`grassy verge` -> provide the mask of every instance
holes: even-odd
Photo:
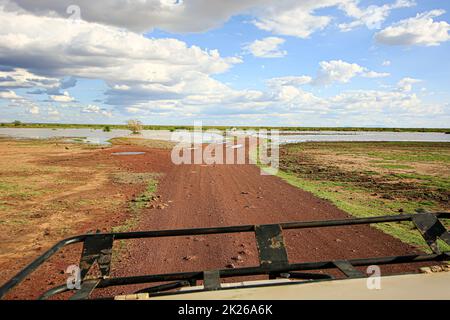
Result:
[[[163,149],[172,149],[176,144],[176,143],[169,141],[151,139],[137,138],[121,137],[119,138],[114,138],[109,140],[110,143],[114,145],[127,145],[142,146],[150,148]]]
[[[404,213],[414,213],[417,209],[432,210],[449,210],[450,156],[450,144],[440,143],[337,143],[307,143],[284,145],[280,151],[280,170],[277,175],[290,184],[331,202],[344,211],[356,217],[365,217]],[[409,222],[374,225],[379,229],[407,243],[428,251],[428,248],[420,235]],[[440,243],[442,249],[449,250],[450,246]]]
[[[146,186],[145,190],[129,202],[129,208],[131,215],[124,223],[111,229],[112,232],[127,232],[136,228],[141,218],[141,214],[143,209],[149,206],[152,201],[156,199],[156,194],[158,182],[157,178],[161,175],[160,174],[154,173],[122,173],[113,175],[113,180],[118,183],[127,184],[145,184]],[[113,254],[113,263],[118,261],[124,253],[126,249],[126,240],[117,241],[117,245],[114,247]]]

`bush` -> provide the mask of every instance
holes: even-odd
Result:
[[[110,126],[105,126],[103,129],[104,132],[110,132],[111,130]]]
[[[127,122],[127,126],[130,131],[132,131],[133,134],[139,134],[142,130],[142,123],[138,120],[130,120]]]

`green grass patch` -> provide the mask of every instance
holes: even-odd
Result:
[[[155,195],[157,190],[158,182],[157,178],[161,175],[157,173],[134,173],[136,174],[128,173],[124,174],[120,173],[120,174],[115,175],[115,179],[118,179],[119,183],[141,183],[144,178],[146,181],[146,187],[144,191],[130,202],[130,206],[129,207],[132,214],[124,223],[118,226],[112,227],[111,232],[127,232],[133,230],[138,225],[140,218],[140,214],[142,210],[149,205],[151,201],[155,199]],[[112,263],[116,263],[126,249],[126,240],[117,241],[117,246],[114,246],[112,255],[113,259]]]
[[[398,164],[382,164],[380,165],[375,166],[377,167],[387,169],[412,169],[414,168],[408,165]]]
[[[288,183],[311,193],[320,198],[330,201],[340,209],[356,217],[367,217],[380,216],[394,214],[399,214],[400,208],[406,213],[412,213],[420,207],[426,210],[434,210],[434,202],[422,203],[419,207],[416,202],[401,201],[393,202],[376,199],[368,198],[366,193],[362,192],[358,192],[353,188],[348,189],[344,184],[339,185],[344,188],[338,192],[336,189],[337,183],[320,182],[305,180],[285,172],[279,171],[278,176]],[[412,224],[408,222],[406,223],[395,223],[375,224],[374,227],[404,242],[415,246],[427,252],[431,252],[419,232],[413,228]],[[441,249],[446,250],[450,250],[450,246],[440,243]]]
[[[147,186],[145,191],[137,197],[134,199],[132,201],[131,207],[133,211],[137,211],[146,207],[150,204],[151,201],[155,200],[155,193],[157,189],[158,180],[151,178],[147,181]]]
[[[399,214],[400,213],[414,213],[419,209],[430,211],[444,210],[449,207],[447,198],[450,187],[449,178],[444,175],[432,176],[416,171],[414,162],[433,163],[433,168],[439,169],[439,164],[446,173],[446,163],[450,158],[450,143],[382,142],[378,143],[354,142],[311,142],[285,145],[280,148],[280,170],[277,176],[294,186],[300,188],[332,203],[342,210],[355,217],[368,217]],[[373,225],[378,229],[404,242],[417,247],[425,251],[431,252],[419,232],[408,222],[404,223],[389,223]],[[376,168],[393,169],[414,169],[415,171],[406,173],[391,173],[387,174]],[[450,250],[450,246],[440,243],[442,250]],[[335,154],[336,162],[330,161]],[[354,162],[358,166],[351,166]]]

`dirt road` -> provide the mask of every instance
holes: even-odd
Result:
[[[175,165],[169,164],[158,188],[158,193],[161,197],[160,202],[168,206],[163,209],[153,208],[145,208],[138,230],[189,228],[272,223],[298,221],[349,218],[347,214],[328,202],[290,185],[275,176],[262,176],[258,167],[251,165]],[[168,238],[132,241],[129,247],[129,254],[114,269],[114,275],[135,275],[157,273],[204,270],[231,267],[253,266],[258,265],[255,240],[251,234],[234,234]],[[301,262],[402,254],[419,252],[410,246],[369,226],[355,226],[353,227],[329,228],[318,230],[306,229],[298,231],[286,231],[285,236],[290,262]],[[400,266],[384,269],[389,272],[416,268],[412,266]],[[142,165],[134,170],[146,170],[146,166]]]
[[[133,225],[132,230],[155,230],[200,227],[226,226],[344,218],[350,217],[328,202],[290,185],[275,176],[263,176],[255,165],[173,165],[170,159],[170,150],[131,145],[119,145],[114,147],[52,156],[39,164],[46,163],[63,168],[102,168],[109,179],[91,189],[73,193],[66,201],[71,205],[61,212],[68,214],[75,209],[83,214],[83,224],[71,225],[71,235],[97,230],[106,231],[117,225],[121,225],[131,214],[127,211],[131,200],[142,192],[143,184],[139,189],[135,185],[119,184],[111,180],[117,173],[162,173],[157,190],[158,204],[141,210],[139,224]],[[113,276],[203,270],[231,267],[256,266],[258,262],[255,242],[252,234],[231,234],[128,241],[125,252],[115,259],[113,265]],[[284,232],[290,263],[300,262],[355,258],[413,253],[418,250],[368,226],[351,227],[293,231]],[[80,252],[65,250],[55,257],[9,296],[11,298],[36,298],[41,292],[65,281],[64,271],[67,266],[77,262]],[[33,259],[31,255],[25,259],[4,261],[4,282]],[[118,204],[111,208],[110,204],[101,207],[100,211],[92,211],[99,205],[80,206],[88,196],[104,199],[117,199]],[[111,153],[122,151],[145,151],[142,155],[116,156]],[[417,269],[413,266],[400,266],[381,270],[385,272]],[[105,294],[128,292],[120,288],[104,290]],[[52,245],[47,240],[33,258]],[[52,203],[59,200],[51,199]]]

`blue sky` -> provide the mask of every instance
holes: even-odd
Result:
[[[450,51],[450,3],[446,1],[414,0],[364,1],[350,0],[284,1],[243,0],[238,3],[199,0],[174,3],[170,0],[133,1],[113,0],[104,5],[85,0],[75,1],[26,1],[0,0],[0,121],[84,123],[123,123],[134,117],[147,124],[189,124],[201,119],[205,125],[221,124],[238,125],[450,127],[450,65],[447,61]],[[80,18],[66,9],[74,3],[79,8]]]

